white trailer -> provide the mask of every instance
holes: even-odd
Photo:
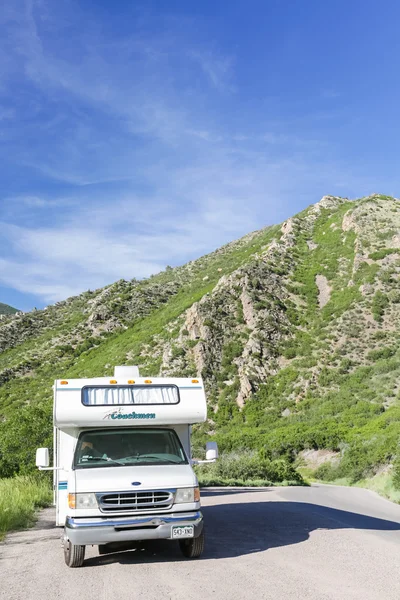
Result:
[[[86,545],[98,545],[100,554],[108,552],[118,543],[157,539],[178,540],[183,555],[189,558],[200,557],[204,547],[203,517],[200,508],[200,493],[197,479],[192,467],[194,463],[191,454],[191,424],[206,421],[206,397],[201,379],[177,378],[139,378],[138,367],[116,367],[114,377],[56,380],[54,386],[54,466],[49,468],[49,449],[43,448],[37,449],[36,462],[39,469],[54,470],[54,500],[56,508],[56,525],[64,527],[63,545],[66,564],[70,567],[83,566]],[[208,442],[205,462],[213,462],[219,456],[216,443]]]

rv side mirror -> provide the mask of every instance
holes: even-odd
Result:
[[[38,448],[36,452],[36,466],[40,468],[45,468],[49,466],[49,449],[47,448]]]
[[[218,459],[218,446],[216,442],[207,442],[206,445],[206,460],[212,460],[214,461]]]

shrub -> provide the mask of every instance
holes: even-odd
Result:
[[[284,357],[288,359],[292,359],[296,357],[296,350],[294,346],[290,346],[285,349],[284,349],[282,353]]]
[[[393,356],[396,352],[396,348],[392,347],[383,347],[383,348],[370,351],[367,355],[367,359],[372,361],[376,361],[380,359],[387,359]]]
[[[186,352],[185,348],[182,346],[173,345],[171,351],[171,355],[173,359],[185,356]]]
[[[395,461],[393,467],[393,484],[396,490],[400,490],[400,455]]]
[[[390,302],[395,304],[400,303],[400,291],[396,289],[393,289],[388,292],[388,298]]]
[[[202,465],[196,466],[196,472],[200,480],[219,482],[224,482],[228,480],[240,481],[244,483],[256,480],[265,482],[264,485],[268,485],[271,483],[294,482],[300,485],[304,483],[301,476],[287,459],[283,458],[272,460],[265,457],[262,452],[246,451],[239,454],[233,453],[221,455],[219,459],[213,464]]]
[[[222,359],[221,363],[222,367],[228,367],[232,365],[233,360],[241,355],[243,351],[243,344],[239,341],[231,341],[223,348],[223,352]]]
[[[313,474],[314,477],[323,481],[328,481],[332,482],[341,477],[340,466],[336,464],[332,464],[331,462],[325,462],[316,469]]]
[[[375,320],[379,322],[381,321],[385,310],[389,303],[388,297],[383,293],[379,289],[375,294],[373,298],[372,305],[372,312]]]
[[[52,418],[51,401],[46,404],[36,404],[28,405],[17,411],[8,419],[0,424],[0,477],[10,477],[17,473],[28,474],[36,471],[35,462],[35,449],[41,446],[52,447]]]
[[[198,339],[194,339],[196,340],[189,340],[187,341],[187,345],[189,348],[193,348],[198,344],[200,340]]]
[[[373,260],[380,260],[391,254],[400,252],[399,249],[393,248],[386,248],[388,249],[384,249],[376,251],[368,255]]]
[[[346,357],[347,358],[342,359],[341,364],[340,362],[339,373],[341,374],[345,374],[349,372],[353,364],[351,360],[350,359]]]
[[[336,369],[328,368],[324,367],[321,371],[320,375],[319,376],[318,381],[321,386],[327,387],[331,385],[332,384],[336,384],[340,382],[340,374]]]

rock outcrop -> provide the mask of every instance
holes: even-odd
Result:
[[[332,367],[328,357],[336,354],[353,366],[367,364],[369,353],[378,346],[377,332],[390,332],[394,339],[400,323],[400,298],[398,292],[400,268],[400,210],[398,201],[377,194],[355,202],[329,196],[281,225],[260,230],[184,266],[166,271],[145,281],[118,281],[102,290],[92,291],[31,313],[2,316],[0,322],[0,413],[4,402],[9,407],[17,399],[20,389],[16,382],[24,380],[24,401],[28,400],[31,381],[67,373],[95,375],[94,369],[112,368],[113,362],[139,363],[143,373],[204,377],[212,412],[221,414],[222,406],[241,411],[254,394],[280,373],[288,372],[293,381],[278,414],[289,420],[296,414],[305,398],[321,385],[321,374]]]

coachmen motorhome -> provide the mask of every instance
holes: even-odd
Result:
[[[66,564],[70,567],[83,566],[86,545],[98,545],[100,554],[108,553],[116,544],[155,539],[177,540],[185,557],[195,558],[201,555],[204,547],[203,517],[200,508],[200,493],[191,455],[191,424],[206,421],[206,401],[202,379],[172,378],[140,378],[137,367],[116,367],[114,377],[56,380],[54,387],[54,466],[49,468],[49,449],[43,448],[37,449],[36,464],[41,470],[54,470],[54,498],[56,509],[56,525],[64,527],[63,545]],[[206,450],[206,460],[196,462],[213,462],[219,457],[216,442],[208,442]]]

